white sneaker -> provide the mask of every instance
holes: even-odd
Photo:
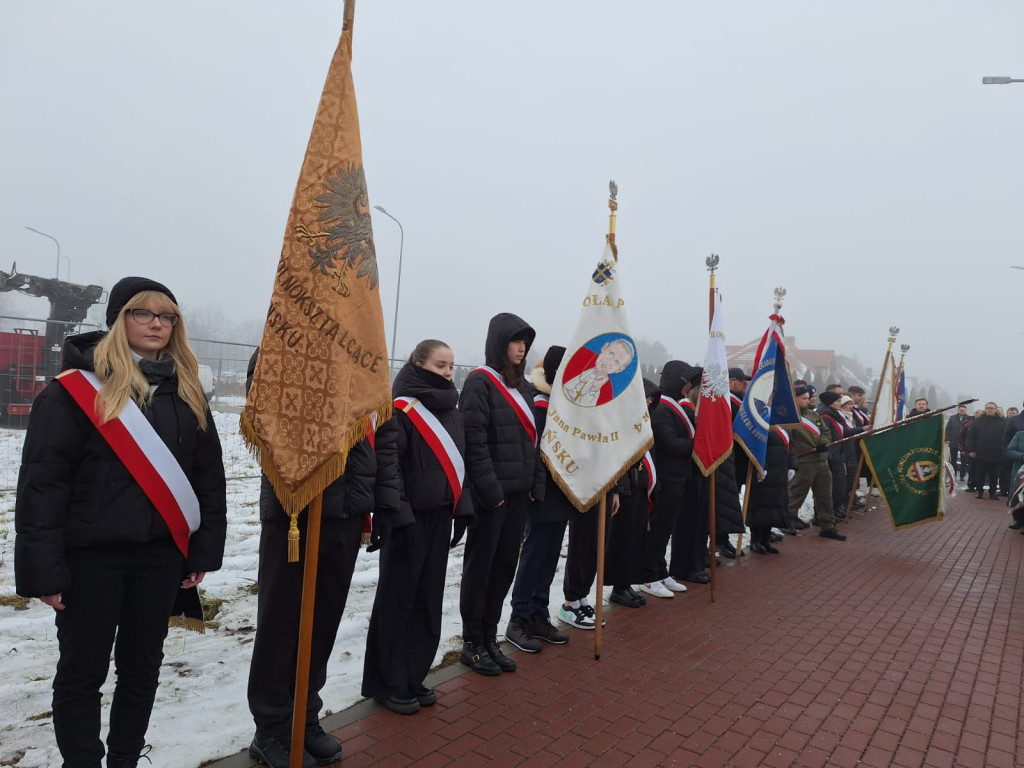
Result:
[[[594,630],[596,625],[595,614],[594,609],[587,610],[591,607],[582,605],[576,607],[563,605],[560,609],[558,615],[559,621],[581,629]]]
[[[670,598],[674,597],[674,593],[667,588],[661,581],[651,583],[644,583],[639,585],[638,589],[641,591],[656,597],[665,598]]]
[[[673,592],[684,592],[688,589],[686,586],[678,582],[672,577],[668,575],[661,583],[669,590]]]

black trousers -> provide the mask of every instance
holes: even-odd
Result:
[[[170,611],[184,574],[185,560],[171,540],[144,544],[127,544],[71,549],[66,552],[73,585],[63,593],[64,610],[56,612],[55,621],[60,652],[53,684],[53,722],[57,743],[67,768],[99,768],[104,754],[100,733],[101,688],[107,677],[112,647],[114,652],[116,683],[111,707],[107,749],[113,754],[138,755],[143,747],[159,678]]]
[[[479,520],[476,526],[468,530],[465,548],[460,600],[464,640],[477,642],[496,637],[503,604],[514,578],[530,503],[527,491],[509,494],[502,506],[488,510],[478,509]]]
[[[990,494],[997,494],[999,486],[999,476],[1000,462],[983,460],[979,457],[974,457],[973,478],[977,492],[981,492],[986,484],[988,484]]]
[[[420,686],[430,670],[440,642],[444,591],[452,526],[451,505],[428,512],[416,514],[414,523],[395,530],[381,551],[378,582],[368,630],[362,687],[362,696],[409,698],[411,687]]]
[[[526,536],[521,551],[511,598],[512,616],[529,621],[538,616],[549,618],[550,589],[556,571],[567,524],[566,520],[532,521],[526,526]]]
[[[771,527],[769,526],[750,526],[752,542],[767,545],[771,543],[770,541]]]
[[[648,522],[648,499],[644,491],[621,497],[621,505],[618,514],[609,520],[606,544],[606,558],[604,578],[605,585],[620,589],[643,581],[642,562]]]
[[[710,531],[709,500],[707,493],[700,487],[707,484],[702,478],[694,477],[687,481],[683,497],[683,503],[672,538],[671,561],[669,572],[675,579],[682,579],[696,572],[703,572],[708,555],[708,543]]]
[[[307,513],[299,517],[300,539],[300,561],[287,563],[287,534],[289,519],[283,514],[262,522],[259,555],[257,627],[253,647],[248,686],[248,702],[259,736],[290,736],[293,704],[305,550]],[[345,606],[361,538],[364,517],[323,518],[321,528],[306,712],[307,725],[317,724],[322,703],[319,693],[326,681],[327,666]]]
[[[600,508],[596,506],[585,513],[576,515],[570,520],[567,558],[563,581],[563,593],[566,602],[573,602],[587,597],[596,579],[597,565],[597,545]]]
[[[642,581],[648,583],[659,581],[669,575],[666,554],[669,540],[677,526],[677,521],[683,507],[684,492],[687,484],[674,479],[659,479],[650,519],[648,534],[645,541],[641,573]]]

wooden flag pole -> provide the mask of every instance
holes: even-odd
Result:
[[[882,433],[898,429],[910,424],[949,410],[977,402],[977,398],[972,398],[939,408],[931,409],[926,412],[874,429],[869,429],[855,435],[826,443],[826,447],[831,447],[865,439]],[[801,458],[815,454],[817,450],[807,450],[796,455]]]
[[[899,331],[899,327],[893,326],[889,329],[887,349],[883,363],[869,421],[869,429],[873,426],[878,406],[878,400],[881,394],[884,376],[892,356],[892,348]],[[845,521],[847,525],[852,519],[852,512],[855,504],[856,492],[864,466],[864,457],[863,452],[859,451],[858,461],[856,471],[856,481],[849,494]],[[874,478],[870,476],[867,488],[867,498],[870,499],[874,482]]]
[[[594,641],[594,660],[599,660],[601,655],[602,641],[603,606],[606,536],[607,494],[602,494],[598,510],[599,518],[598,522],[596,588],[596,619]],[[606,240],[617,263],[617,247],[615,241],[617,202],[617,183],[612,179],[609,183],[609,227]]]
[[[289,759],[289,768],[301,768],[305,752],[304,747],[312,640],[318,566],[323,496],[322,492],[313,499],[308,509],[299,633],[296,663],[291,736]],[[355,0],[344,0],[342,36],[353,29]]]
[[[607,511],[607,494],[602,494],[598,505],[598,537],[596,587],[596,603],[595,607],[596,615],[594,642],[594,660],[600,660],[602,647],[603,599],[603,590],[605,562],[606,519]]]
[[[744,496],[741,511],[742,522],[745,530],[746,527],[747,515],[752,477],[752,471],[753,467],[752,463],[748,462],[745,484]],[[742,549],[743,539],[744,533],[741,531],[738,537],[737,548],[737,557]]]
[[[301,768],[304,754],[304,738],[305,734],[312,636],[323,497],[322,493],[317,495],[309,506],[305,542],[305,553],[299,633],[296,663],[289,768]]]
[[[711,602],[715,602],[717,594],[717,556],[716,533],[716,470],[712,470],[707,479],[709,483],[709,564],[711,573],[710,592]],[[715,303],[715,272],[719,263],[719,256],[712,254],[706,259],[706,265],[710,274],[709,293],[709,332],[713,324]]]

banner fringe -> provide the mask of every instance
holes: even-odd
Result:
[[[308,506],[311,502],[344,473],[349,452],[360,441],[365,438],[367,433],[391,419],[393,411],[393,400],[389,399],[348,428],[338,453],[319,466],[316,471],[294,489],[289,488],[273,463],[267,447],[244,414],[240,421],[240,430],[248,449],[258,463],[272,486],[279,501],[287,514],[296,515]]]
[[[639,463],[648,450],[655,444],[652,436],[631,459],[624,464],[607,484],[582,505],[560,475],[552,469],[551,459],[545,454],[541,454],[542,459],[548,470],[549,475],[566,497],[580,513],[586,513],[595,507],[601,496],[608,493],[618,482],[624,473],[634,464]]]
[[[733,454],[733,450],[730,450],[715,461],[710,468],[705,468],[703,464],[696,455],[693,456],[693,460],[695,464],[700,470],[704,477],[708,477],[713,472]]]

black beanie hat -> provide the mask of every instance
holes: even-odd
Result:
[[[824,392],[819,397],[820,402],[827,406],[832,406],[832,404],[841,399],[841,395],[834,392]]]
[[[177,305],[177,301],[170,289],[158,282],[144,277],[128,276],[118,281],[110,291],[106,312],[106,322],[108,327],[112,327],[123,308],[135,295],[144,291],[155,291],[165,294]]]
[[[545,380],[549,386],[552,386],[559,367],[566,351],[565,347],[555,345],[549,347],[543,359],[543,367]]]

